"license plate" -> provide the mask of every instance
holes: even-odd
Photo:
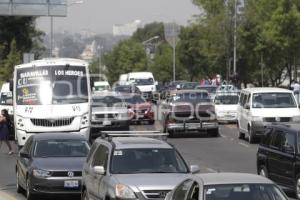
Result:
[[[111,121],[103,121],[103,125],[111,125]]]
[[[79,181],[77,180],[71,180],[67,181],[64,181],[64,187],[67,188],[78,188],[79,186]]]

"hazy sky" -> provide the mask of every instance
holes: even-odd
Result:
[[[169,22],[174,21],[180,24],[184,25],[188,23],[188,20],[192,19],[192,16],[200,13],[199,9],[191,3],[192,0],[84,0],[83,4],[72,5],[68,9],[68,16],[64,18],[54,18],[54,32],[67,30],[71,32],[79,32],[85,30],[89,30],[98,33],[112,33],[112,28],[113,24],[121,24],[131,22],[137,19],[142,20],[143,25],[144,24],[155,21],[160,21]],[[37,24],[40,29],[48,33],[50,29],[50,21],[49,17],[41,17],[37,20]],[[69,4],[77,0],[68,0]]]

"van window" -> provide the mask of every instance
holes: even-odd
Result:
[[[241,93],[239,100],[239,105],[243,106],[242,105],[242,104],[245,94],[243,93]]]
[[[275,130],[272,134],[272,139],[271,144],[270,146],[278,150],[281,150],[282,148],[283,143],[285,138],[284,137],[284,133],[280,130]]]
[[[292,93],[254,93],[253,96],[253,100],[252,107],[255,108],[293,108],[297,107],[294,99]]]

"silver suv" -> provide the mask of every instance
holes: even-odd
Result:
[[[150,199],[161,200],[165,198],[166,194],[170,191],[181,181],[189,177],[191,173],[195,173],[199,172],[199,167],[195,165],[188,167],[180,154],[173,146],[162,140],[144,137],[138,137],[146,134],[134,134],[122,134],[123,137],[118,137],[118,134],[112,134],[116,137],[108,136],[99,138],[94,142],[83,168],[83,177],[82,200],[95,199],[133,199],[146,200]]]

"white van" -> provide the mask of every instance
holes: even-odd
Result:
[[[273,123],[283,123],[300,122],[300,112],[294,95],[292,91],[286,89],[276,88],[248,88],[242,90],[240,96],[238,110],[238,116],[239,138],[244,138],[247,134],[249,143],[253,143],[254,139],[263,135],[266,126]]]
[[[127,80],[128,74],[121,74],[119,77],[118,84],[121,85],[127,85]]]
[[[94,82],[94,84],[93,91],[97,91],[106,92],[111,90],[110,84],[106,81],[98,81]]]
[[[13,101],[12,92],[10,90],[9,83],[3,83],[2,88],[1,86],[0,99],[0,110],[6,109],[7,110],[8,110],[9,115],[13,116]]]
[[[154,78],[153,74],[150,72],[131,72],[133,73],[128,73],[128,74],[127,80],[130,82],[135,84],[139,89],[142,93],[152,93],[156,92],[156,87],[157,83]]]

